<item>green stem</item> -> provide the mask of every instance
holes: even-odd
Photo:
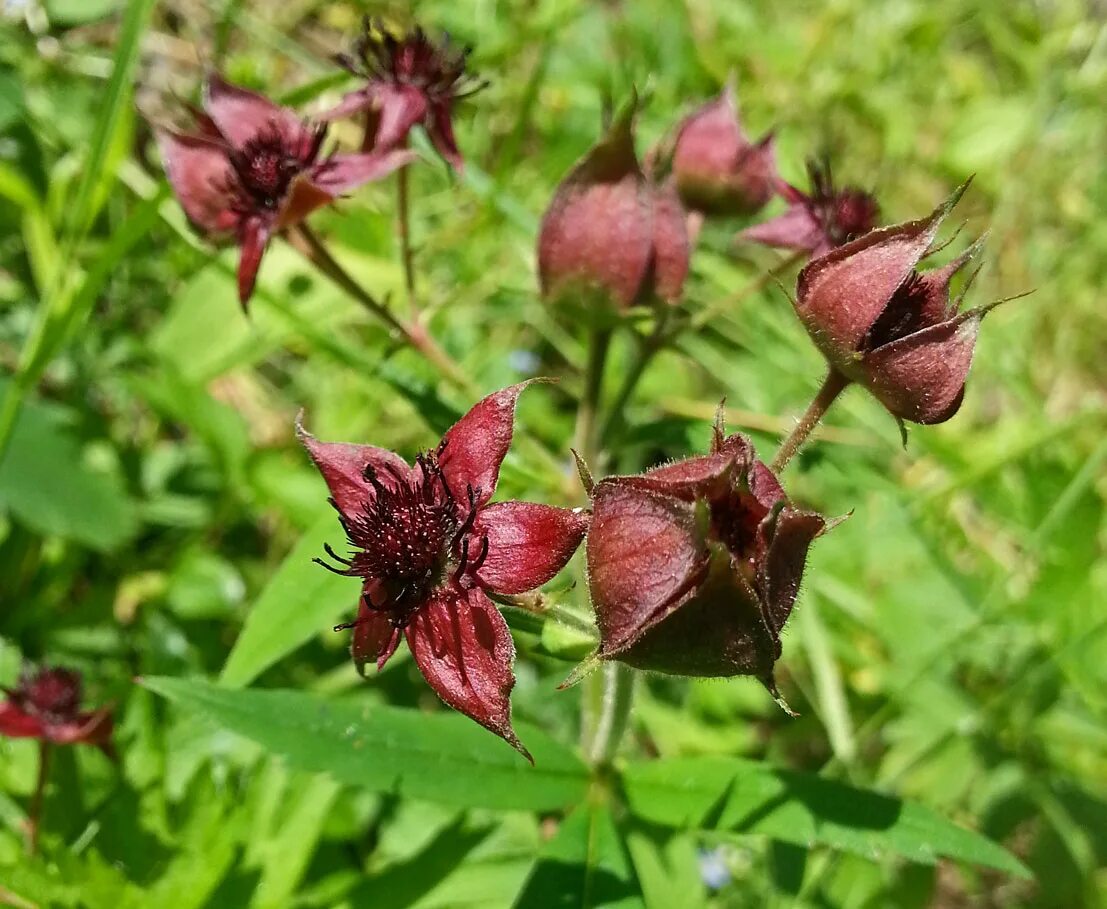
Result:
[[[28,847],[28,854],[33,857],[37,854],[45,794],[47,784],[52,753],[52,744],[46,740],[39,740],[39,766],[36,784],[29,810],[27,823]]]
[[[625,422],[625,409],[641,378],[652,359],[665,345],[667,338],[665,332],[670,310],[667,306],[658,312],[652,331],[647,337],[640,339],[633,359],[624,375],[623,381],[599,432],[599,443],[604,444],[610,442],[613,436],[622,430]]]
[[[789,269],[806,255],[806,251],[799,251],[788,256],[731,295],[712,306],[706,307],[693,317],[690,324],[693,330],[698,330],[716,318],[726,313],[747,297],[761,290],[775,280],[780,274]]]
[[[574,436],[574,448],[589,465],[597,459],[599,452],[596,425],[602,388],[603,374],[612,334],[611,328],[598,328],[593,330],[590,340],[588,358]]]
[[[585,692],[585,703],[592,708],[590,714],[586,714],[583,729],[583,745],[586,756],[593,765],[602,766],[610,763],[616,753],[628,726],[633,700],[635,678],[632,669],[617,662],[606,662],[600,670],[588,679],[590,685]]]
[[[849,380],[832,367],[815,397],[793,430],[784,441],[772,461],[771,468],[774,473],[778,473],[784,469],[799,450],[834,402],[849,383]]]
[[[473,391],[473,384],[460,367],[434,340],[420,322],[403,322],[353,278],[333,257],[320,240],[306,224],[301,224],[287,231],[287,239],[292,246],[354,299],[375,318],[391,330],[401,335],[407,344],[416,350],[448,380],[462,390]]]
[[[398,229],[402,264],[409,303],[412,313],[418,313],[418,305],[415,290],[415,274],[413,253],[410,236],[409,168],[403,167],[397,171],[397,195]]]

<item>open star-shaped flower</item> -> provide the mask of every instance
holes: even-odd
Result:
[[[417,666],[442,700],[503,738],[530,759],[513,730],[510,717],[510,693],[514,685],[514,648],[508,627],[487,594],[511,595],[529,591],[548,581],[564,567],[580,543],[588,526],[587,512],[518,501],[488,503],[495,490],[501,464],[511,443],[516,399],[529,382],[502,389],[479,402],[447,432],[438,447],[418,456],[413,467],[394,453],[374,446],[320,442],[300,427],[300,437],[327,484],[351,551],[348,559],[326,547],[335,565],[316,560],[338,574],[362,579],[363,586],[351,652],[360,671],[370,661],[382,668],[405,636]]]
[[[82,681],[79,673],[63,668],[43,668],[36,671],[24,670],[15,689],[0,688],[7,697],[0,704],[0,735],[16,738],[34,738],[55,744],[90,744],[98,747],[110,756],[114,755],[111,740],[113,728],[112,710],[107,707],[92,711],[81,711]]]
[[[469,49],[454,46],[447,38],[435,42],[420,26],[406,32],[395,32],[378,20],[366,18],[363,28],[350,53],[335,58],[341,66],[364,80],[364,85],[348,94],[326,117],[331,120],[363,112],[369,117],[364,148],[384,151],[402,146],[412,128],[421,123],[438,154],[458,173],[463,169],[463,160],[455,139],[452,120],[454,103],[481,90],[486,85],[467,71]]]
[[[321,154],[326,127],[303,121],[295,112],[212,74],[205,83],[203,111],[196,111],[195,132],[185,133],[158,127],[156,136],[168,179],[191,224],[215,240],[234,240],[241,248],[238,276],[239,299],[244,308],[252,295],[261,258],[273,234],[298,223],[314,211],[364,183],[380,178],[412,160],[411,152],[397,151],[381,154]]]
[[[875,228],[880,215],[879,205],[872,194],[853,186],[835,186],[829,164],[812,161],[807,165],[812,189],[807,193],[782,180],[778,180],[778,191],[789,206],[782,214],[740,232],[737,239],[807,253],[812,259],[822,256],[834,248],[861,236]]]

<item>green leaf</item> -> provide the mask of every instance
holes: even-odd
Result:
[[[86,463],[81,449],[70,428],[70,413],[55,406],[33,404],[25,408],[16,424],[9,450],[0,463],[0,511],[9,511],[35,532],[75,540],[96,549],[109,550],[126,541],[136,529],[135,509],[118,474],[112,470],[94,468]],[[0,381],[0,394],[8,384]]]
[[[1022,877],[1030,876],[1024,865],[1003,848],[979,834],[953,824],[927,807],[804,773],[780,770],[764,764],[738,759],[705,757],[671,759],[630,765],[622,778],[631,812],[646,820],[664,826],[760,834],[807,847],[819,844],[850,851],[872,859],[893,854],[919,863],[932,863],[942,856],[994,868]]]
[[[45,0],[44,6],[52,23],[67,26],[81,25],[105,18],[117,10],[121,5],[122,0]]]
[[[706,895],[693,837],[682,832],[645,824],[637,824],[627,831],[626,843],[648,909],[700,909],[706,904]]]
[[[578,802],[587,784],[587,769],[571,751],[536,728],[522,724],[516,729],[535,757],[534,767],[499,739],[459,713],[430,713],[370,704],[356,700],[330,700],[294,691],[232,690],[202,681],[156,677],[143,680],[147,688],[286,758],[292,767],[331,774],[338,781],[369,789],[467,807],[483,807],[502,810],[553,810]]]
[[[606,804],[598,804],[590,800],[576,807],[562,822],[556,835],[544,847],[524,888],[513,904],[517,909],[644,909],[640,891],[610,809]]]
[[[328,508],[301,538],[272,577],[250,612],[224,667],[220,680],[225,686],[246,686],[268,668],[319,633],[327,633],[344,616],[354,614],[360,590],[358,580],[338,576],[313,563],[312,559],[323,554],[323,543],[341,541],[342,531],[333,511]]]

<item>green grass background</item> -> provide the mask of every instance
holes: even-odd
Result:
[[[583,332],[537,300],[533,253],[538,220],[559,178],[596,137],[604,110],[636,86],[647,98],[638,123],[641,152],[733,73],[751,133],[776,128],[783,174],[799,182],[807,155],[828,152],[841,179],[874,189],[890,222],[921,216],[972,172],[977,178],[953,217],[966,223],[959,245],[988,229],[987,263],[969,302],[1035,291],[985,320],[963,411],[943,427],[913,429],[905,451],[893,420],[857,389],[829,417],[830,433],[789,469],[789,492],[824,513],[853,515],[814,547],[802,597],[785,636],[780,684],[802,718],[788,720],[753,682],[649,680],[640,692],[628,752],[745,755],[917,799],[1007,845],[1037,874],[1027,882],[949,864],[914,866],[734,836],[676,841],[674,863],[694,872],[695,848],[717,848],[732,881],[711,896],[689,884],[689,906],[1094,906],[1107,904],[1107,313],[1106,26],[1094,2],[608,2],[458,0],[417,6],[419,19],[474,45],[472,64],[491,84],[456,117],[468,171],[456,181],[430,153],[412,172],[420,288],[434,333],[484,393],[536,373],[563,379],[528,392],[520,413],[526,431],[504,467],[503,495],[570,503],[575,493],[567,449],[584,358]],[[109,80],[120,43],[120,2],[7,3],[0,31],[0,366],[14,375],[40,322],[50,339],[0,471],[0,682],[13,681],[22,657],[64,662],[85,670],[91,699],[117,701],[125,772],[119,777],[95,754],[62,754],[50,795],[44,860],[25,861],[19,829],[36,770],[34,746],[0,740],[0,891],[49,906],[506,906],[524,878],[543,828],[526,815],[493,816],[371,795],[290,770],[225,734],[174,712],[129,682],[137,674],[218,674],[258,594],[326,508],[321,484],[293,440],[292,422],[301,406],[319,437],[370,441],[413,455],[469,404],[282,245],[269,252],[249,320],[234,301],[233,256],[195,242],[165,192],[148,128],[133,107],[157,119],[197,90],[201,61],[217,64],[232,79],[319,109],[341,91],[328,58],[357,24],[357,4],[311,0],[161,0],[142,28],[132,73],[115,97]],[[626,471],[702,449],[719,398],[766,455],[819,385],[822,366],[779,288],[724,303],[778,260],[772,253],[730,245],[739,221],[705,230],[683,305],[716,314],[650,367],[628,409],[630,429],[612,464]],[[338,692],[361,685],[367,698],[434,707],[409,660],[360,684],[326,613],[342,603],[306,570],[295,582],[320,631],[292,653],[256,667],[257,684]],[[385,180],[313,220],[351,272],[403,308],[391,183]],[[576,695],[551,693],[573,648],[523,629],[515,713],[569,741],[575,736]],[[550,594],[569,608],[584,608],[584,585],[559,582]],[[612,389],[631,352],[624,337],[613,350]],[[99,136],[112,97],[119,114]],[[406,18],[405,5],[373,7]]]

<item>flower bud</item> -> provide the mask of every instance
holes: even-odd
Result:
[[[673,150],[672,170],[681,199],[687,208],[709,215],[735,216],[754,214],[775,195],[777,180],[773,135],[769,133],[756,143],[751,143],[741,128],[736,97],[732,86],[728,85],[723,93],[688,116],[680,126]]]
[[[724,436],[721,425],[716,428],[711,453],[657,468],[640,475],[605,478],[594,487],[592,524],[587,543],[589,585],[601,638],[599,658],[616,659],[640,669],[689,676],[756,675],[777,698],[772,669],[781,652],[780,635],[795,602],[810,542],[826,528],[822,516],[793,506],[768,468],[755,458],[751,443],[741,435]]]
[[[994,304],[958,313],[959,299],[950,301],[950,281],[982,247],[980,240],[946,266],[920,273],[916,268],[929,251],[943,220],[967,188],[965,183],[927,218],[876,230],[809,263],[799,275],[795,310],[831,366],[849,380],[865,386],[896,418],[922,424],[942,423],[952,417],[960,407],[981,321]]]
[[[554,299],[570,293],[599,293],[618,308],[626,308],[656,297],[673,304],[679,300],[688,268],[690,251],[684,212],[672,183],[658,183],[644,173],[636,157],[632,125],[637,102],[634,98],[620,113],[606,135],[595,145],[561,182],[542,221],[538,242],[538,269],[543,296]]]

